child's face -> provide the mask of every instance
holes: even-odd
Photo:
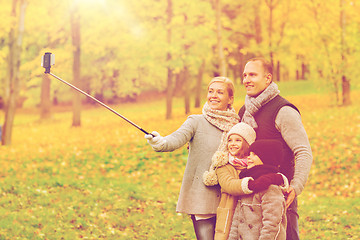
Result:
[[[248,166],[247,168],[249,169],[255,166],[259,165],[263,165],[263,162],[261,160],[255,153],[251,152],[250,151],[250,155],[248,157],[248,162],[247,160]]]
[[[228,141],[228,149],[229,153],[233,156],[240,157],[241,153],[242,145],[244,141],[244,139],[240,136],[236,134],[233,134],[229,136]]]

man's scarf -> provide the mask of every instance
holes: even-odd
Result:
[[[259,109],[278,95],[279,95],[280,92],[276,83],[272,82],[261,94],[256,97],[253,97],[246,95],[245,100],[245,111],[243,116],[242,121],[248,124],[256,130],[258,126],[254,118],[254,116]]]

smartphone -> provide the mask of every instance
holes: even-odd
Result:
[[[46,52],[44,56],[42,56],[42,59],[41,66],[45,68],[46,69],[45,73],[49,73],[50,71],[51,66],[55,64],[55,55],[49,52]]]

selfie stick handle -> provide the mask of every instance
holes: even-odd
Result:
[[[63,80],[50,72],[50,67],[48,70],[47,67],[45,73],[47,73],[64,83],[72,88],[90,98],[99,104],[106,108],[132,125],[137,128],[141,131],[146,134],[151,134],[151,135],[153,134],[149,133],[134,123],[117,112],[102,102],[85,92],[71,84]],[[154,135],[153,136],[154,138]]]

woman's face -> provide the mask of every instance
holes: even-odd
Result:
[[[263,165],[263,163],[259,157],[253,152],[250,152],[250,155],[248,157],[248,162],[247,160],[248,166],[247,168],[249,169],[255,166],[259,165]]]
[[[229,94],[227,87],[226,89],[226,84],[221,82],[214,82],[209,86],[208,91],[207,98],[207,102],[209,106],[212,110],[217,110],[226,111],[229,105],[231,105],[233,101],[233,97],[230,97]]]
[[[244,140],[242,137],[236,134],[233,134],[229,136],[228,141],[228,150],[231,155],[237,157],[241,157],[241,151]]]

